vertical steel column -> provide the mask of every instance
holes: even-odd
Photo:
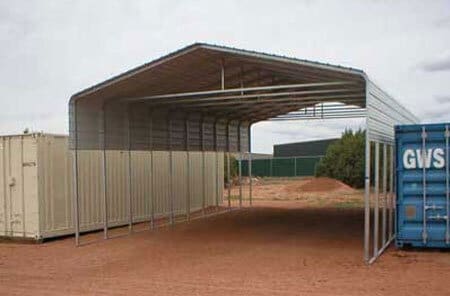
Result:
[[[374,216],[374,232],[373,251],[374,257],[378,257],[379,240],[378,242],[379,234],[379,161],[380,155],[379,150],[379,142],[375,142],[375,185]]]
[[[205,153],[204,133],[204,119],[202,115],[201,124],[201,139],[202,159],[202,214],[205,215],[206,195],[206,172]]]
[[[128,193],[127,191],[128,196],[129,212],[129,233],[132,233],[133,229],[133,213],[132,192],[132,183],[131,185],[132,177],[131,152],[131,122],[130,109],[129,104],[126,109],[127,125],[127,136],[128,164],[127,185]]]
[[[387,224],[387,172],[387,144],[384,143],[383,146],[383,172],[382,170],[383,175],[382,182],[383,195],[384,201],[383,199],[382,219],[382,245],[384,246],[387,240],[386,236]]]
[[[102,150],[102,178],[103,192],[104,214],[104,239],[108,239],[108,205],[107,184],[106,153],[106,123],[105,108],[105,104],[103,104],[100,114],[101,123],[100,128],[101,128],[100,135],[100,143]]]
[[[252,163],[251,144],[251,126],[249,123],[248,130],[248,146],[249,154],[248,165],[249,183],[249,203],[251,207],[252,205]]]
[[[190,155],[189,148],[190,150],[189,141],[189,116],[187,116],[185,121],[185,125],[186,139],[185,137],[186,143],[186,150],[187,166],[186,170],[187,182],[186,206],[186,220],[190,222],[190,200],[191,196],[190,175]]]
[[[72,162],[73,160],[73,175],[74,181],[73,185],[74,205],[74,209],[75,213],[74,214],[75,238],[75,242],[76,246],[79,246],[80,231],[79,214],[79,203],[78,180],[78,144],[77,111],[77,103],[75,100],[73,104],[74,120],[74,147],[72,151],[73,157]]]
[[[241,124],[239,121],[238,128],[238,141],[239,159],[238,175],[239,177],[239,207],[242,207],[242,155],[241,134]]]
[[[219,192],[220,194],[219,185],[219,159],[218,152],[219,154],[218,144],[217,125],[217,121],[216,119],[215,130],[215,136],[216,164],[216,209],[219,210]],[[222,58],[221,63],[221,89],[224,90],[225,88],[225,70],[224,61]]]
[[[155,225],[154,220],[155,204],[155,200],[154,179],[154,165],[153,160],[154,162],[153,153],[153,120],[152,115],[153,117],[153,113],[150,109],[149,127],[150,137],[149,141],[150,151],[150,187],[151,185],[150,194],[151,199],[150,203],[151,207],[150,212],[151,210],[150,217],[150,229],[154,229]]]
[[[228,208],[231,208],[231,187],[232,183],[231,178],[231,174],[230,169],[231,171],[230,160],[231,156],[230,149],[230,130],[229,121],[227,124],[227,151],[228,149],[227,156],[227,179],[228,187],[227,185],[228,195]]]
[[[446,244],[450,244],[450,196],[449,165],[449,143],[450,131],[448,125],[446,125],[445,128],[445,137],[446,153],[445,151],[446,158],[445,162],[446,172]]]
[[[169,119],[168,120],[168,133],[169,153],[169,190],[170,210],[170,214],[169,221],[171,225],[174,225],[174,205],[173,184],[173,161],[172,140],[172,122],[170,116],[170,114],[168,114]]]
[[[423,212],[422,210],[423,218],[423,228],[422,235],[423,243],[426,244],[427,240],[427,216],[426,218],[427,210],[427,206],[426,185],[426,159],[427,155],[426,150],[426,139],[427,135],[426,132],[425,127],[422,127],[422,159],[422,175],[423,197]]]
[[[214,125],[215,134],[214,132],[215,140],[214,139],[215,144],[215,157],[216,169],[215,176],[216,186],[215,202],[216,210],[219,210],[219,191],[220,193],[219,186],[219,159],[218,152],[219,154],[218,145],[217,126],[217,119]]]
[[[371,156],[371,142],[370,142],[368,130],[366,130],[365,153],[365,182],[364,205],[365,210],[364,213],[364,257],[366,262],[369,262],[370,258],[370,178],[371,168],[370,164]]]
[[[394,193],[394,147],[392,144],[390,147],[390,163],[389,184],[389,190],[390,192],[389,197],[390,201],[389,208],[389,239],[392,239],[393,235],[393,223],[394,225],[393,217],[393,213],[395,204]]]

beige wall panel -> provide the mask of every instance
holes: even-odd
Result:
[[[39,188],[40,196],[40,210],[41,230],[43,237],[51,233],[67,230],[73,227],[72,218],[72,207],[71,180],[72,174],[68,148],[68,139],[64,136],[46,136],[38,138],[38,176],[40,176],[40,184]]]
[[[151,209],[151,152],[145,151],[132,151],[131,154],[132,177],[131,179],[133,207],[133,211],[134,221],[141,221],[150,219]]]
[[[102,165],[101,167],[102,156],[101,151],[95,151],[87,150],[85,151],[78,151],[78,184],[80,228],[84,230],[89,230],[103,222],[103,192],[101,175],[102,177]]]
[[[154,175],[153,178],[154,188],[153,192],[155,201],[155,216],[167,215],[170,213],[169,184],[169,153],[165,151],[153,151],[153,159],[154,163],[153,168]]]
[[[202,208],[203,183],[202,166],[202,152],[190,152],[190,186],[191,196],[190,201],[191,207],[191,211],[195,211]]]
[[[110,151],[106,151],[106,164],[108,207],[108,221],[109,225],[113,225],[125,223],[129,220],[128,178],[128,151],[112,150]],[[101,180],[98,176],[95,180]]]
[[[174,210],[175,214],[186,214],[186,208],[187,188],[188,190],[187,181],[187,157],[185,152],[173,152],[173,178],[172,176],[173,184]]]

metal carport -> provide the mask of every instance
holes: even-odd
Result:
[[[123,197],[129,200],[129,219],[130,229],[134,221],[132,207],[133,198],[132,179],[140,173],[133,168],[131,153],[151,154],[153,160],[153,151],[167,151],[169,162],[169,196],[171,207],[170,219],[173,223],[175,193],[172,188],[173,176],[173,153],[187,153],[186,172],[189,180],[190,152],[201,152],[203,156],[203,184],[205,180],[205,152],[215,152],[215,160],[219,161],[218,153],[250,153],[250,128],[253,123],[266,120],[290,120],[366,117],[366,167],[364,259],[369,263],[374,261],[394,238],[394,213],[393,166],[394,124],[418,123],[417,118],[386,93],[374,84],[362,70],[202,43],[196,43],[163,57],[119,75],[73,95],[69,102],[70,129],[70,147],[73,155],[76,240],[78,245],[80,229],[80,201],[86,200],[79,186],[80,165],[89,166],[90,162],[100,163],[102,169],[91,176],[92,182],[102,185],[98,192],[104,202],[93,205],[103,208],[103,225],[106,239],[108,228],[108,216],[111,210],[108,206],[109,186],[105,172],[108,165],[107,154],[112,151],[128,152],[128,164],[118,168],[128,181],[127,189]],[[189,202],[192,188],[187,187],[186,212],[187,220],[191,209]],[[97,156],[80,161],[80,154],[94,150]],[[217,170],[216,175],[216,205],[218,205],[219,175]],[[153,196],[150,190],[144,197],[153,203]],[[152,216],[148,217],[153,223],[154,205],[151,205]],[[383,152],[380,160],[380,146]]]

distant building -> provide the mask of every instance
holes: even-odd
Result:
[[[325,155],[328,146],[338,140],[337,138],[328,139],[311,141],[298,142],[294,143],[280,144],[274,145],[274,157],[296,157],[317,156],[321,156]]]

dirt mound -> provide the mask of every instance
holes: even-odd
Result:
[[[312,178],[301,184],[295,189],[305,192],[321,192],[328,191],[326,192],[344,191],[349,192],[354,191],[354,189],[342,182],[335,179],[324,177],[317,178]]]

